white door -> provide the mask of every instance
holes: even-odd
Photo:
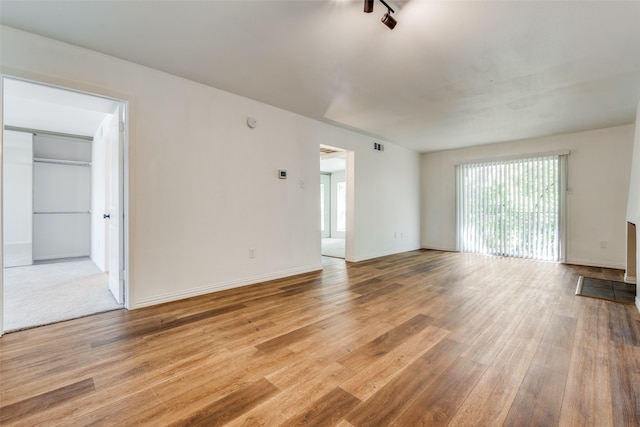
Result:
[[[122,151],[124,144],[124,106],[120,105],[111,123],[108,141],[109,194],[108,199],[108,212],[105,216],[108,222],[109,250],[108,260],[109,282],[109,288],[118,303],[123,305],[124,299],[124,258],[123,207],[123,170]]]

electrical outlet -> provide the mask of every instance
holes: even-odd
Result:
[[[249,258],[255,258],[255,249],[253,248],[249,248]]]
[[[605,241],[601,241],[600,244],[600,248],[605,249],[607,248],[607,242]]]

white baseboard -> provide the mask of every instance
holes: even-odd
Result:
[[[636,304],[636,306],[639,312],[640,312],[640,296],[637,295],[635,300]]]
[[[624,282],[630,284],[636,284],[637,282],[637,278],[632,276],[628,276],[625,272],[624,278]]]
[[[322,264],[315,265],[297,268],[264,275],[213,284],[196,288],[188,289],[136,300],[134,306],[128,308],[134,309],[170,302],[192,297],[254,284],[283,278],[316,271],[322,270]]]
[[[579,265],[583,266],[605,268],[623,270],[625,270],[626,266],[625,264],[621,264],[602,262],[593,260],[575,259],[568,259],[563,263],[568,264]]]

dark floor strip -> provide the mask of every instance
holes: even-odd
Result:
[[[190,417],[175,423],[171,426],[202,426],[211,427],[220,426],[225,424],[250,410],[265,400],[278,393],[280,390],[267,380],[263,378],[248,386],[234,392],[199,410]]]
[[[285,423],[280,427],[299,426],[323,426],[336,425],[341,419],[358,405],[362,402],[354,396],[340,388],[336,388],[312,404],[310,409],[300,415],[289,420]]]
[[[189,316],[187,316],[166,322],[160,321],[156,324],[133,329],[131,332],[102,340],[92,342],[91,346],[94,348],[120,341],[126,339],[150,335],[166,331],[171,329],[216,317],[222,315],[241,309],[246,308],[246,304],[236,304],[218,308]]]
[[[95,391],[93,379],[89,378],[78,382],[20,401],[4,406],[0,407],[0,424],[15,420],[25,416],[30,413],[43,411],[64,402]]]

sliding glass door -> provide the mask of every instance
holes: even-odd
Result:
[[[563,250],[563,222],[566,154],[539,157],[457,165],[457,227],[458,251],[471,252],[545,260],[560,261],[564,259]]]

